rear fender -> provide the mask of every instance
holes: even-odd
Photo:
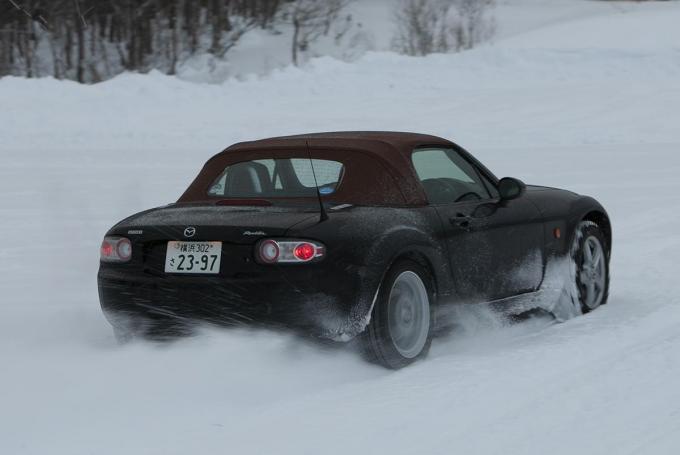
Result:
[[[341,339],[351,338],[363,331],[370,321],[371,312],[385,275],[394,262],[401,258],[409,258],[417,261],[430,270],[434,280],[433,288],[436,295],[447,294],[452,287],[450,270],[445,243],[438,241],[440,221],[435,212],[426,208],[415,209],[395,208],[358,207],[346,212],[330,213],[329,220],[301,229],[294,229],[288,234],[308,238],[317,239],[326,244],[328,251],[328,260],[332,260],[336,269],[341,271],[339,278],[355,285],[356,297],[346,310],[347,321],[341,331]]]
[[[432,279],[431,285],[434,293],[437,297],[450,295],[452,287],[452,277],[445,245],[437,240],[432,234],[414,227],[402,226],[395,226],[384,233],[373,245],[367,257],[373,266],[381,271],[378,275],[379,279],[373,285],[373,289],[377,289],[383,281],[385,276],[396,261],[403,259],[409,259],[418,263],[430,272]]]

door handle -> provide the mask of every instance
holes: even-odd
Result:
[[[455,216],[449,218],[449,222],[454,226],[460,228],[464,230],[470,230],[472,225],[471,221],[472,219],[470,216],[459,213]]]

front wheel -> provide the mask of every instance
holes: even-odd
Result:
[[[575,278],[578,297],[583,313],[587,313],[603,305],[607,302],[609,287],[609,262],[606,238],[598,225],[586,220],[579,225],[572,254],[575,265]]]
[[[408,260],[400,260],[393,265],[386,275],[380,288],[371,316],[371,321],[364,336],[365,351],[369,359],[388,368],[399,369],[427,355],[431,344],[434,318],[432,280],[430,273],[416,262]]]

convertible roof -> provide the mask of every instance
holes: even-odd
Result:
[[[395,151],[408,158],[414,148],[425,146],[444,146],[448,147],[455,146],[452,142],[436,136],[406,132],[356,131],[348,131],[346,132],[326,132],[277,137],[234,144],[223,152],[269,148],[305,147],[308,142],[311,148],[360,149],[374,153],[388,159],[394,158]]]
[[[308,145],[312,156],[319,158],[342,160],[348,168],[346,183],[342,185],[338,193],[327,197],[328,200],[349,201],[356,204],[423,205],[427,203],[427,199],[418,181],[411,163],[411,153],[415,148],[431,146],[438,147],[457,148],[454,143],[436,136],[403,132],[357,131],[359,132],[337,132],[317,133],[271,138],[234,144],[208,161],[199,175],[179,200],[185,202],[205,200],[207,189],[226,166],[240,161],[262,159],[263,155],[285,157],[306,154]]]

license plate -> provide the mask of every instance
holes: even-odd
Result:
[[[221,253],[222,242],[193,242],[169,241],[167,247],[165,269],[165,273],[192,274],[218,274],[220,269]]]

